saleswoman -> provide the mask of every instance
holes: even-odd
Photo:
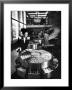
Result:
[[[30,39],[28,32],[28,30],[23,28],[21,30],[21,36],[19,38],[19,46],[20,46],[22,50],[27,49]]]

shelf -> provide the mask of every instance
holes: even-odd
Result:
[[[25,27],[30,28],[37,28],[48,27],[52,27],[52,25],[28,25]]]

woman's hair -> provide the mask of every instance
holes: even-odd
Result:
[[[28,32],[28,30],[24,28],[22,28],[21,31],[24,36],[25,32]]]
[[[28,35],[32,35],[33,30],[29,28],[25,29],[26,28],[22,28],[21,31],[24,36],[25,32],[28,32]]]

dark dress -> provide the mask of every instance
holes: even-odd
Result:
[[[19,44],[19,48],[20,46],[22,50],[23,50],[27,49],[29,42],[30,41],[26,39],[25,44],[23,38],[20,40],[18,40]]]

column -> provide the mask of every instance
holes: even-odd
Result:
[[[26,28],[26,11],[24,11],[24,28]]]

